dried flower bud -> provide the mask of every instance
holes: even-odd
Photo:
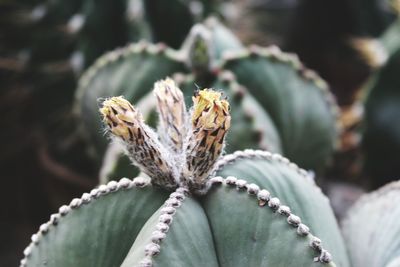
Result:
[[[225,135],[230,126],[229,103],[225,100],[221,99],[222,93],[207,89],[196,92],[193,98],[194,103],[192,117],[192,132],[187,146],[186,157],[186,167],[183,173],[184,178],[189,180],[195,185],[200,185],[204,184],[216,161],[221,154],[223,148]]]
[[[158,132],[163,143],[167,145],[174,152],[178,154],[182,153],[183,149],[183,143],[186,137],[187,130],[187,113],[183,94],[172,79],[167,78],[167,79],[157,82],[154,88],[154,95],[156,96],[158,103],[158,111],[160,116]]]
[[[159,141],[155,132],[143,122],[142,116],[127,100],[122,97],[113,97],[103,102],[103,107],[99,110],[103,116],[103,121],[114,135],[124,142],[127,154],[143,172],[149,175],[152,179],[153,183],[172,188],[176,186],[177,182],[178,172],[168,152],[165,148]]]

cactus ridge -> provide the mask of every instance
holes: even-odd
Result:
[[[287,64],[293,68],[302,78],[314,84],[322,93],[326,102],[327,103],[334,118],[336,118],[336,130],[339,135],[342,131],[342,126],[340,123],[340,111],[335,98],[331,92],[330,92],[328,84],[314,71],[303,65],[296,54],[282,52],[279,47],[275,46],[262,47],[255,45],[250,46],[250,47],[242,49],[227,51],[223,52],[222,58],[218,65],[217,69],[220,70],[225,69],[225,67],[229,62],[251,57],[258,57],[265,58]]]
[[[226,165],[235,163],[237,160],[246,159],[262,159],[270,161],[277,161],[282,163],[286,165],[295,171],[309,182],[316,186],[316,188],[320,189],[315,183],[314,177],[310,175],[307,171],[301,168],[296,164],[292,162],[288,159],[279,154],[272,153],[267,151],[259,150],[247,149],[242,151],[237,151],[231,154],[226,155],[220,158],[216,163],[215,167],[211,176],[214,176],[218,172],[222,170]]]
[[[348,246],[349,253],[353,266],[386,266],[390,267],[399,266],[399,259],[400,243],[398,237],[400,230],[398,226],[398,218],[400,211],[398,204],[400,200],[400,181],[396,181],[388,184],[373,192],[364,195],[351,207],[342,223],[342,231]],[[369,251],[375,251],[371,254],[368,254]]]
[[[207,191],[214,186],[223,186],[229,189],[236,189],[238,193],[244,191],[251,196],[257,199],[257,203],[260,208],[267,206],[270,210],[282,216],[290,227],[288,229],[295,229],[297,235],[306,239],[309,246],[315,253],[314,261],[329,266],[336,266],[332,259],[331,255],[322,245],[320,239],[312,234],[309,227],[302,223],[301,218],[291,212],[291,208],[282,204],[280,199],[272,196],[268,190],[262,189],[256,183],[249,183],[245,180],[230,176],[224,178],[217,175],[207,181]],[[76,209],[108,194],[132,188],[143,188],[151,185],[150,179],[138,177],[132,180],[123,177],[119,182],[112,181],[93,190],[89,193],[84,193],[81,198],[76,198],[71,201],[69,205],[65,205],[60,208],[58,213],[51,215],[50,221],[40,226],[38,233],[33,235],[31,244],[24,251],[24,257],[21,261],[20,267],[26,267],[30,255],[40,241],[41,237],[45,235],[52,228],[49,226],[56,226],[62,218],[68,215],[72,209]],[[153,257],[160,253],[162,242],[165,238],[172,223],[177,210],[183,203],[186,197],[191,195],[187,188],[180,187],[171,194],[160,209],[160,214],[156,228],[151,237],[151,242],[144,247],[145,258],[140,262],[140,266],[153,266]],[[280,155],[260,150],[246,150],[244,151],[238,151],[232,154],[222,157],[217,163],[217,169],[220,170],[224,166],[231,164],[240,159],[263,159],[280,162],[295,170],[310,183],[315,184],[313,180],[307,172]],[[400,182],[395,187],[400,189]]]
[[[176,61],[183,61],[181,55],[176,51],[168,47],[162,43],[154,44],[144,41],[142,41],[137,43],[133,43],[126,46],[109,52],[100,57],[84,72],[79,80],[79,82],[75,98],[76,98],[77,102],[75,106],[75,113],[79,115],[80,108],[79,107],[79,102],[83,95],[86,87],[101,69],[119,60],[123,60],[129,56],[135,54],[146,53],[152,55],[163,53],[166,57]]]
[[[350,218],[350,215],[357,211],[358,210],[365,205],[373,201],[394,191],[399,191],[400,193],[400,181],[393,181],[380,188],[377,190],[362,196],[360,198],[351,208],[348,213],[348,215],[343,221],[343,225],[347,224]]]
[[[101,185],[97,188],[90,191],[90,193],[85,193],[79,198],[75,198],[71,201],[69,205],[64,205],[59,208],[59,212],[51,215],[49,221],[43,224],[39,227],[39,231],[31,236],[31,243],[25,248],[23,253],[24,257],[20,262],[20,267],[26,267],[30,256],[35,247],[40,241],[41,237],[47,234],[51,230],[51,226],[56,227],[62,218],[68,215],[70,211],[74,209],[79,209],[83,205],[87,205],[99,198],[108,194],[117,192],[121,190],[128,190],[134,187],[137,188],[143,188],[151,185],[150,180],[142,177],[137,177],[132,180],[127,178],[123,178],[118,181],[111,181],[105,185]]]
[[[145,257],[139,264],[139,266],[144,267],[152,267],[152,257],[158,255],[160,252],[161,247],[160,244],[165,238],[168,232],[169,228],[173,221],[173,217],[176,213],[177,210],[182,204],[189,192],[186,188],[180,187],[175,190],[175,192],[171,193],[169,197],[165,202],[163,206],[160,211],[160,215],[158,219],[158,223],[155,227],[155,231],[151,234],[151,242],[145,246]]]
[[[150,57],[160,55],[172,62],[181,62],[183,66],[184,58],[182,52],[170,48],[162,43],[154,44],[143,40],[137,43],[133,43],[121,48],[116,49],[106,53],[100,57],[84,72],[79,80],[75,95],[75,100],[72,112],[77,119],[82,117],[82,103],[88,87],[95,77],[97,77],[99,72],[120,63],[128,58],[136,55],[139,56],[148,56]],[[89,140],[90,140],[90,134],[86,125],[79,119],[77,130],[79,134]],[[95,154],[97,150],[95,145],[91,142],[88,142],[88,150],[89,154]]]
[[[249,183],[245,180],[230,176],[226,177],[225,179],[217,176],[210,179],[209,182],[209,187],[216,185],[226,186],[228,188],[236,188],[237,191],[246,190],[249,195],[257,198],[258,202],[258,206],[262,207],[267,206],[274,212],[278,213],[284,217],[289,225],[296,229],[296,233],[300,236],[307,238],[310,248],[317,252],[319,254],[314,258],[314,262],[319,262],[325,264],[329,264],[329,266],[336,266],[332,259],[331,254],[326,250],[322,246],[321,240],[317,237],[311,234],[309,227],[302,223],[301,222],[301,218],[296,215],[291,213],[290,207],[281,204],[281,202],[277,197],[272,197],[269,191],[265,189],[260,189],[260,187],[253,183]]]
[[[301,218],[291,212],[290,207],[281,204],[281,202],[277,197],[272,197],[268,190],[262,189],[257,185],[253,183],[249,183],[245,180],[230,176],[225,178],[218,176],[211,178],[208,182],[208,190],[213,186],[225,186],[230,189],[236,188],[237,192],[244,190],[251,196],[256,197],[260,207],[268,206],[272,212],[276,212],[286,219],[289,226],[293,227],[298,235],[307,239],[310,249],[312,249],[319,254],[312,260],[315,262],[319,262],[323,264],[330,264],[327,266],[336,266],[332,259],[331,255],[327,250],[322,247],[322,241],[311,233],[309,227],[301,222]],[[141,261],[139,266],[145,267],[149,267],[153,266],[153,257],[159,254],[162,247],[162,242],[165,238],[171,225],[173,222],[173,218],[176,213],[177,209],[181,206],[185,199],[190,194],[187,188],[180,187],[167,199],[160,211],[160,215],[158,219],[158,223],[155,230],[151,236],[151,242],[145,246],[145,258]]]

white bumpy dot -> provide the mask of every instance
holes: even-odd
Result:
[[[250,194],[254,195],[258,194],[259,190],[260,190],[259,186],[253,183],[252,184],[248,184],[247,187],[247,192]]]
[[[307,236],[310,232],[310,231],[309,227],[304,224],[300,223],[297,228],[297,233],[302,236]]]
[[[130,186],[131,180],[127,178],[123,178],[119,180],[118,185],[121,188],[126,189]]]
[[[134,179],[133,182],[134,186],[139,187],[144,187],[147,183],[146,179],[142,177],[138,177]]]
[[[181,203],[180,201],[175,198],[171,198],[169,199],[165,202],[165,206],[179,207]]]
[[[27,260],[26,259],[22,259],[20,262],[20,266],[23,267],[25,267],[27,262]]]
[[[295,170],[297,170],[299,168],[297,164],[291,162],[290,164],[289,162],[289,167]]]
[[[86,204],[88,204],[91,200],[91,195],[87,193],[84,193],[81,198],[83,203]]]
[[[90,191],[90,195],[94,198],[97,198],[98,197],[100,193],[98,189],[93,189]]]
[[[323,263],[330,263],[332,261],[332,257],[330,253],[326,250],[322,249],[324,250],[321,250],[321,253],[319,257],[319,261]]]
[[[166,234],[160,231],[154,231],[151,236],[151,241],[158,244],[159,243],[160,243],[164,238],[165,240]]]
[[[225,183],[228,185],[236,185],[237,180],[238,180],[237,178],[232,176],[228,176],[227,178],[226,176]]]
[[[164,233],[168,232],[169,228],[170,227],[166,224],[162,222],[160,224],[159,222],[156,226],[156,229]]]
[[[225,162],[227,162],[227,163],[232,161],[235,160],[236,156],[233,154],[229,154],[225,156],[224,157]]]
[[[188,195],[189,193],[188,189],[184,187],[179,187],[179,188],[175,190],[177,191],[175,192],[180,193],[184,195]]]
[[[167,214],[162,214],[159,218],[159,222],[165,223],[166,224],[170,224],[172,222],[173,218],[171,215]]]
[[[302,176],[307,177],[308,176],[308,172],[307,171],[303,169],[299,169],[299,172]]]
[[[266,158],[272,158],[272,153],[271,153],[267,151],[264,153],[264,154]]]
[[[48,223],[43,223],[45,224],[40,225],[39,229],[41,233],[46,234],[48,232],[49,228],[49,227]]]
[[[118,188],[118,183],[115,181],[111,181],[107,183],[107,187],[109,191],[109,192],[113,192],[117,190]]]
[[[281,155],[277,154],[273,154],[272,157],[272,159],[277,161],[281,161],[281,160],[283,157]]]
[[[106,185],[100,185],[98,189],[98,190],[101,195],[107,194],[109,191]]]
[[[233,153],[237,156],[235,157],[241,158],[246,156],[246,153],[244,151],[240,151],[240,150]]]
[[[224,179],[220,176],[217,176],[212,178],[209,180],[209,183],[212,185],[218,185],[223,183]]]
[[[259,191],[257,195],[257,197],[259,200],[268,202],[269,201],[271,196],[269,191],[268,191],[264,189],[263,189]]]
[[[80,206],[82,203],[81,199],[77,198],[74,198],[70,203],[70,207],[73,209],[75,209],[79,207],[80,207]]]
[[[174,198],[178,200],[183,200],[185,198],[184,194],[176,192],[173,192],[170,196],[170,198]]]
[[[161,214],[168,214],[172,215],[175,214],[176,210],[176,209],[170,206],[166,206],[168,207],[164,207],[160,210]]]
[[[140,263],[140,267],[151,267],[153,266],[151,258],[147,258],[143,259]]]
[[[32,248],[30,244],[29,246],[24,249],[23,253],[25,257],[27,257],[31,254],[32,250]]]
[[[31,240],[34,244],[38,244],[39,240],[39,235],[38,234],[34,234],[31,236]]]
[[[317,237],[313,237],[311,241],[310,242],[310,246],[314,249],[318,251],[321,251],[322,248],[321,244],[321,240],[318,238]]]
[[[287,158],[286,157],[282,157],[280,160],[281,162],[285,164],[290,166],[290,160]]]
[[[246,180],[238,179],[236,182],[237,189],[245,189],[247,184],[247,181]]]
[[[275,198],[271,198],[268,203],[268,205],[271,209],[276,210],[278,210],[280,206],[280,201],[279,199],[274,197]]]
[[[292,214],[287,218],[287,222],[291,225],[297,227],[301,222],[301,221],[300,217],[297,216],[293,214]]]
[[[152,256],[157,255],[160,251],[160,247],[159,245],[154,243],[152,243],[148,244],[145,248],[145,255],[148,256]]]
[[[60,207],[59,210],[60,215],[64,216],[67,215],[70,210],[70,207],[65,205],[64,205]]]
[[[57,225],[59,221],[60,217],[60,214],[52,214],[50,217],[50,221],[53,225]]]
[[[289,207],[284,205],[280,206],[280,207],[278,211],[278,213],[282,215],[287,216],[287,217],[291,215],[291,211]]]

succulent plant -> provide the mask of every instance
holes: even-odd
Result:
[[[61,207],[58,213],[51,215],[50,221],[40,226],[39,233],[32,235],[32,242],[25,250],[20,266],[200,266],[349,266],[346,250],[329,202],[307,172],[280,155],[264,151],[250,150],[240,151],[221,157],[225,136],[230,128],[231,119],[229,105],[220,92],[209,89],[196,91],[193,97],[194,107],[187,113],[183,94],[171,79],[156,82],[154,92],[160,118],[157,133],[145,124],[139,110],[122,97],[111,97],[102,102],[100,110],[104,122],[114,141],[122,143],[128,156],[141,168],[144,176],[130,180],[126,178],[103,185]]]
[[[97,99],[117,95],[122,95],[140,106],[142,102],[147,109],[151,106],[155,107],[148,96],[154,82],[167,76],[173,77],[179,82],[185,96],[190,97],[197,84],[202,87],[217,88],[221,89],[234,100],[236,106],[232,114],[232,118],[246,118],[236,120],[247,124],[246,128],[233,126],[227,150],[229,152],[244,148],[265,149],[283,154],[304,168],[321,171],[328,162],[336,143],[337,129],[336,121],[337,109],[335,102],[325,82],[312,71],[305,68],[299,61],[295,55],[283,53],[276,47],[263,48],[254,46],[245,49],[232,33],[215,19],[209,19],[202,25],[196,25],[180,50],[174,50],[160,44],[137,43],[109,53],[98,59],[94,65],[82,76],[77,94],[76,111],[83,122],[82,131],[88,137],[93,146],[94,155],[103,155],[107,145],[101,135],[102,126],[97,114]]]
[[[377,190],[362,197],[354,205],[349,211],[347,217],[343,223],[343,233],[349,252],[352,266],[357,267],[365,266],[376,267],[380,266],[393,267],[400,266],[400,244],[399,235],[400,227],[398,220],[400,213],[400,208],[398,204],[400,200],[400,182],[396,181],[388,184]]]

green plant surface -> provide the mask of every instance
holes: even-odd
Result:
[[[210,192],[204,200],[204,206],[212,228],[220,262],[224,266],[308,266],[310,257],[317,256],[308,246],[309,238],[302,238],[287,229],[287,223],[280,218],[279,211],[274,213],[268,212],[257,206],[257,202],[247,194],[234,192],[225,188],[221,188]],[[232,175],[245,180],[249,183],[253,183],[268,190],[272,196],[277,196],[280,200],[281,204],[289,206],[292,212],[300,217],[302,223],[310,227],[312,233],[321,239],[324,247],[331,253],[337,266],[350,266],[347,258],[345,246],[336,221],[328,200],[310,178],[295,165],[288,165],[288,160],[278,155],[268,155],[269,159],[261,158],[257,159],[254,155],[246,159],[246,153],[238,152],[238,159],[224,168],[216,174],[224,177]],[[234,214],[246,214],[245,218],[236,216]],[[266,252],[263,257],[254,257],[263,253]],[[276,242],[267,242],[272,239]],[[229,228],[229,233],[225,230]]]
[[[120,50],[113,51],[98,59],[95,64],[91,67],[81,79],[76,98],[75,108],[81,119],[85,134],[90,138],[92,143],[96,144],[97,151],[104,151],[106,144],[106,140],[101,133],[102,126],[98,112],[98,99],[108,97],[115,95],[123,95],[128,99],[137,101],[148,92],[152,89],[154,82],[175,72],[184,70],[183,63],[177,59],[177,55],[171,50],[163,46],[154,45],[145,43],[139,43]],[[148,73],[152,73],[151,77]]]
[[[396,181],[389,184],[360,198],[348,212],[348,215],[343,222],[343,232],[345,241],[347,245],[352,266],[357,267],[367,266],[372,267],[378,267],[383,266],[392,267],[399,266],[400,250],[400,227],[398,220],[400,213],[400,207],[398,204],[400,201],[400,182]]]
[[[173,221],[164,240],[162,242],[162,248],[158,256],[153,259],[153,266],[171,266],[172,263],[175,266],[195,266],[200,264],[204,266],[219,266],[213,242],[213,239],[206,215],[197,200],[188,197],[183,200],[181,205],[176,211],[173,217]],[[152,243],[152,234],[160,220],[162,214],[167,214],[160,208],[147,222],[139,234],[126,258],[121,266],[122,267],[136,266],[146,258],[145,251],[147,246]]]
[[[71,202],[69,212],[63,216],[59,215],[58,225],[47,224],[32,238],[33,242],[26,251],[21,266],[41,266],[44,262],[49,266],[112,266],[119,265],[123,262],[122,266],[194,266],[200,262],[205,262],[209,266],[303,266],[349,266],[345,249],[328,201],[304,170],[279,155],[261,151],[246,150],[225,156],[216,165],[219,175],[230,175],[225,179],[214,177],[209,180],[210,191],[201,196],[192,193],[181,187],[167,199],[167,192],[145,184],[143,178],[138,178],[132,181],[112,182],[92,192],[90,203],[86,204],[80,202],[89,196]],[[249,181],[233,178],[232,175]],[[59,211],[67,210],[67,205]]]
[[[336,123],[337,109],[326,85],[314,72],[305,69],[297,59],[292,55],[281,53],[279,49],[275,47],[265,49],[254,47],[248,51],[244,50],[231,54],[227,54],[221,68],[230,70],[236,75],[238,83],[246,87],[252,95],[257,96],[257,100],[270,115],[280,134],[283,147],[283,154],[304,168],[319,171],[326,165],[335,146],[337,132]]]
[[[119,266],[146,220],[151,216],[168,197],[167,193],[154,188],[141,178],[133,182],[126,179],[119,183],[131,188],[110,192],[111,188],[115,187],[119,184],[113,181],[108,187],[104,185],[79,199],[73,200],[70,205],[61,207],[59,214],[41,227],[43,231],[31,239],[39,240],[37,244],[27,248],[26,252],[33,250],[26,266],[56,266],[60,267],[75,266]],[[138,183],[145,187],[136,186]]]
[[[229,152],[245,148],[260,148],[282,153],[304,168],[320,172],[329,162],[336,144],[339,128],[336,123],[338,108],[325,82],[314,72],[305,68],[299,61],[295,55],[283,53],[276,47],[263,48],[257,47],[243,48],[235,36],[215,19],[209,19],[202,25],[195,25],[180,50],[173,50],[160,45],[138,44],[112,52],[101,58],[82,77],[77,97],[76,107],[83,118],[84,124],[89,126],[86,131],[90,133],[94,147],[101,146],[97,151],[104,152],[104,140],[102,145],[101,127],[96,112],[97,107],[94,103],[97,98],[115,95],[121,95],[137,104],[145,94],[150,94],[152,83],[157,80],[178,73],[193,75],[193,84],[189,85],[190,90],[184,92],[191,96],[195,83],[204,89],[213,87],[222,89],[226,87],[221,76],[226,71],[231,71],[239,87],[244,87],[248,93],[238,105],[244,107],[233,109],[232,115],[236,125],[243,117],[248,117],[246,123],[254,126],[257,133],[246,136],[243,130],[239,135],[231,134]],[[245,137],[246,141],[238,137]]]

